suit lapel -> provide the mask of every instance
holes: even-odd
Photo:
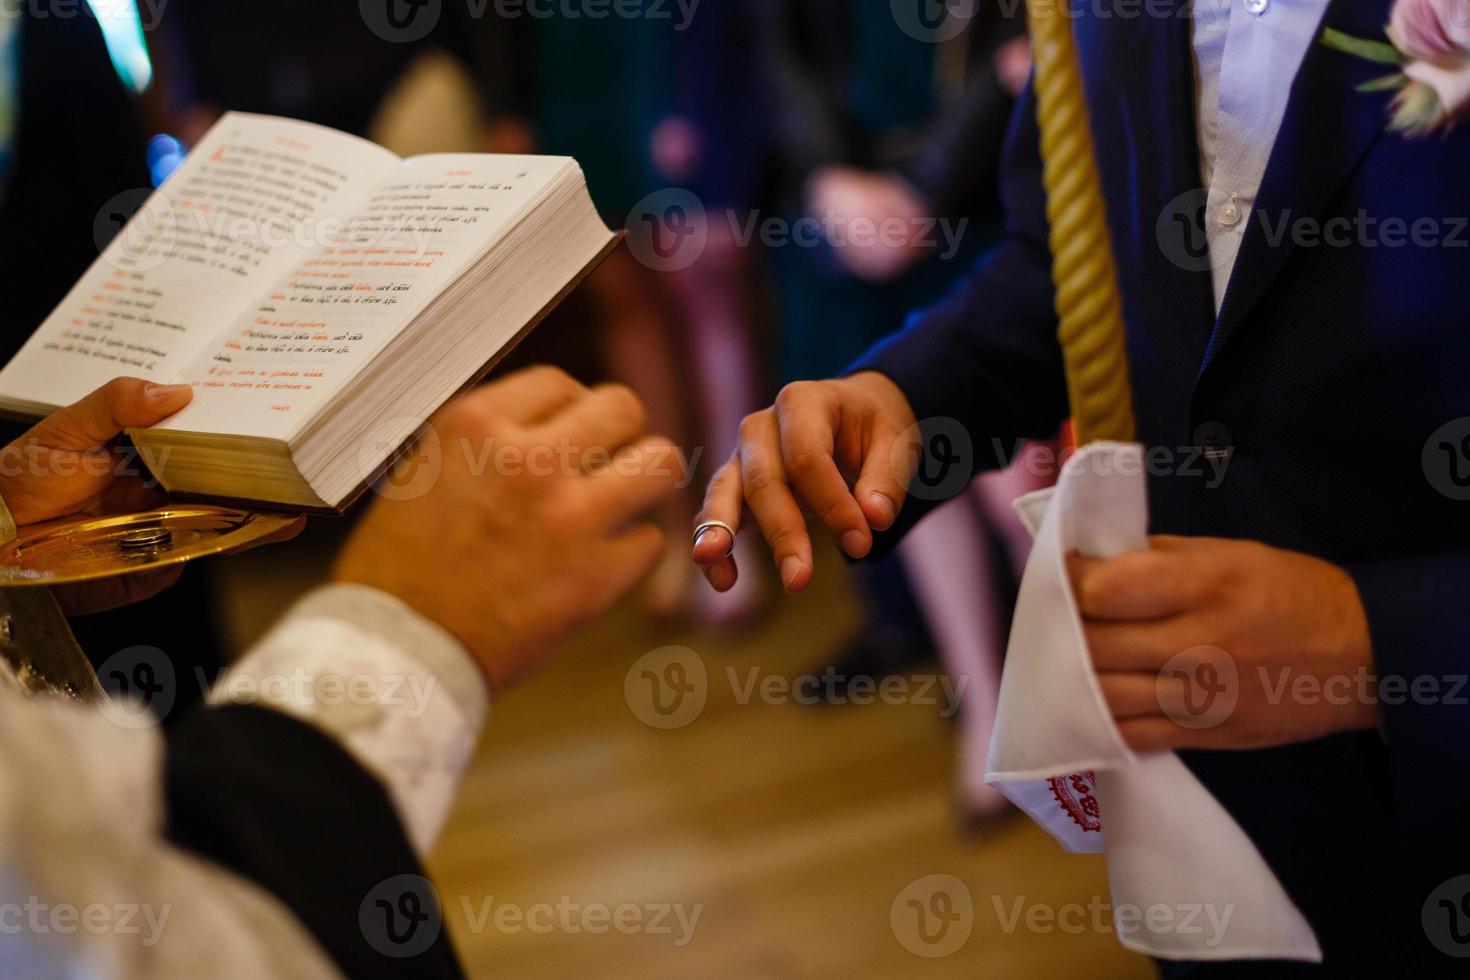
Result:
[[[1121,18],[1087,17],[1085,2],[1079,9],[1077,34],[1092,124],[1129,329],[1129,346],[1140,370],[1148,370],[1150,358],[1156,353],[1200,362],[1215,314],[1208,265],[1181,259],[1170,237],[1175,234],[1174,213],[1183,210],[1194,216],[1196,196],[1203,201],[1195,126],[1195,93],[1188,0],[1172,0],[1177,8],[1168,15]]]
[[[1185,344],[1193,363],[1200,363],[1214,318],[1213,289],[1206,252],[1197,263],[1187,249],[1203,244],[1202,210],[1206,192],[1202,188],[1196,121],[1196,87],[1191,34],[1190,0],[1177,0],[1173,16],[1141,17],[1128,60],[1134,103],[1147,102],[1148,110],[1140,110],[1133,136],[1138,142],[1141,165],[1134,196],[1140,207],[1132,237],[1139,245],[1139,262],[1147,312],[1133,326],[1142,330],[1168,332],[1170,340]]]
[[[1286,111],[1204,359],[1202,374],[1233,334],[1237,332],[1294,251],[1291,223],[1318,217],[1385,127],[1388,95],[1359,93],[1356,86],[1386,73],[1385,66],[1330,49],[1320,42],[1320,33],[1309,48],[1293,86]],[[1359,37],[1379,37],[1388,19],[1387,0],[1332,0],[1322,24]]]

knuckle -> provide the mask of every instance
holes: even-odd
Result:
[[[763,466],[754,466],[745,476],[745,484],[747,495],[751,497],[757,497],[767,492],[775,487],[776,481],[770,470]]]
[[[823,462],[823,456],[807,448],[795,448],[786,443],[782,450],[783,461],[788,471],[794,475],[806,476],[814,474],[821,469]]]
[[[562,368],[552,365],[541,364],[527,368],[519,376],[538,385],[561,390],[572,390],[579,386],[575,379]]]
[[[771,548],[778,553],[794,552],[803,536],[797,528],[783,524],[773,527],[766,537]]]
[[[483,400],[470,395],[455,399],[447,404],[430,423],[436,429],[455,434],[479,432],[489,427],[492,422],[493,414],[489,405]]]
[[[1192,605],[1221,598],[1226,594],[1231,584],[1229,573],[1200,562],[1185,560],[1161,566],[1160,573],[1166,580],[1174,582],[1179,594],[1184,601]]]
[[[822,507],[817,515],[822,524],[830,527],[839,522],[847,523],[843,520],[847,502],[840,497],[832,500]]]
[[[720,469],[710,480],[707,486],[705,496],[707,510],[709,502],[721,496],[730,486],[732,479],[732,474],[726,469]]]
[[[102,386],[102,391],[108,402],[114,403],[133,394],[140,386],[140,381],[129,377],[118,377],[110,380]]]
[[[751,442],[757,440],[763,434],[770,410],[766,409],[746,415],[742,420],[739,426],[739,435],[742,442]]]
[[[1084,614],[1091,614],[1099,612],[1106,608],[1112,596],[1112,587],[1107,576],[1097,569],[1084,572],[1077,585],[1077,600]]]
[[[520,371],[489,387],[489,389],[501,392],[500,398],[513,397],[518,393],[530,393],[536,399],[572,401],[586,392],[587,388],[561,368],[549,365],[534,365]]]
[[[652,451],[657,454],[661,454],[682,459],[687,455],[672,439],[659,435],[648,438],[647,445],[652,446]]]
[[[640,473],[647,476],[672,480],[681,480],[686,476],[684,458],[672,441],[663,437],[651,437],[643,442],[635,451],[639,454]]]
[[[474,418],[479,418],[487,413],[482,399],[471,394],[456,398],[448,402],[438,413],[437,418],[447,424],[459,423]]]
[[[794,381],[783,386],[776,397],[775,404],[778,410],[785,411],[793,408],[799,405],[811,395],[817,387],[816,383],[809,381]]]
[[[667,537],[663,530],[655,526],[650,525],[638,531],[637,546],[638,565],[646,564],[652,558],[662,554],[667,546]]]
[[[647,413],[642,401],[632,388],[620,383],[613,383],[601,386],[600,392],[606,403],[605,410],[613,420],[628,428],[641,430],[646,422]]]
[[[1220,596],[1222,592],[1219,584],[1197,574],[1183,573],[1177,578],[1180,599],[1187,606],[1196,607],[1211,601]]]
[[[549,512],[545,514],[545,523],[550,531],[560,527],[564,535],[580,538],[584,530],[595,525],[596,517],[591,495],[562,495],[549,508]]]

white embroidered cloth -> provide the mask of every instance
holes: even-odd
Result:
[[[1125,946],[1155,957],[1192,960],[1275,958],[1320,962],[1322,956],[1314,932],[1242,829],[1173,752],[1133,753],[1123,741],[1097,685],[1064,561],[1070,551],[1101,559],[1148,546],[1143,447],[1131,444],[1093,443],[1069,459],[1055,488],[1020,497],[1015,506],[1037,539],[1023,576],[1009,644],[986,778],[1072,852],[1104,852],[1108,864],[1116,932]]]

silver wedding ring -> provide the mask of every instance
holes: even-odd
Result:
[[[722,529],[729,534],[731,543],[729,548],[722,557],[729,557],[733,552],[736,533],[734,529],[726,523],[718,520],[708,520],[699,524],[695,529],[693,539],[696,547],[702,536],[708,531],[714,529]]]

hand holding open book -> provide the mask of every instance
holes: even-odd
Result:
[[[234,113],[218,122],[171,179],[150,198],[0,376],[0,409],[28,416],[44,416],[123,374],[194,388],[193,403],[161,425],[129,431],[152,472],[170,493],[240,500],[299,509],[344,510],[432,413],[518,340],[617,240],[596,215],[579,166],[569,157],[434,155],[404,160],[369,142],[312,124]]]

